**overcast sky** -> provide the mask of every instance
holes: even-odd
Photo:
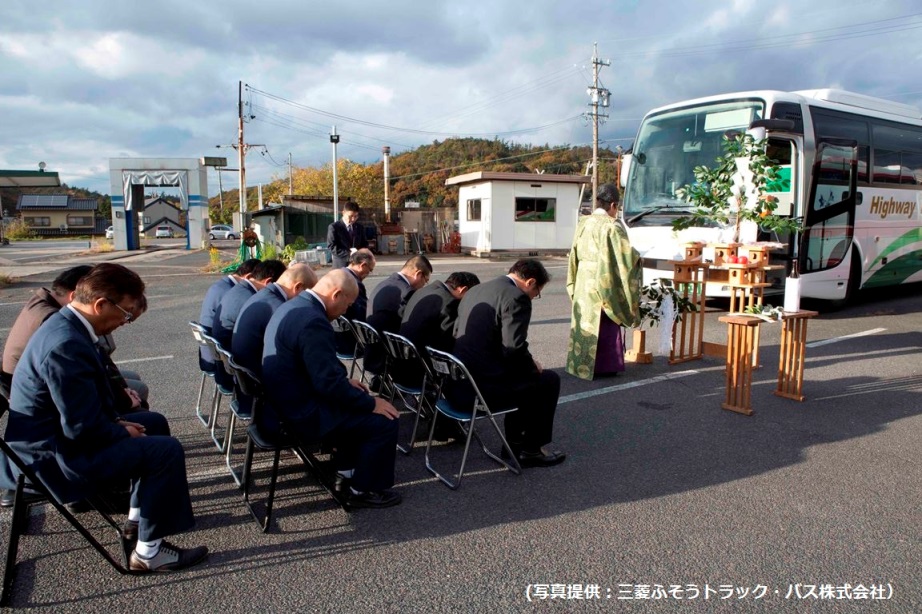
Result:
[[[630,145],[643,114],[654,107],[691,97],[756,89],[790,90],[835,87],[921,106],[922,6],[917,0],[593,0],[552,2],[544,0],[438,0],[243,1],[3,0],[0,14],[0,169],[35,170],[41,160],[67,184],[109,193],[108,160],[113,157],[177,157],[226,156],[236,168],[236,151],[214,147],[237,142],[238,82],[244,82],[245,142],[266,147],[250,149],[246,162],[248,185],[286,176],[289,153],[295,166],[316,166],[332,160],[329,132],[333,124],[342,136],[337,155],[364,163],[381,159],[381,145],[391,145],[393,153],[454,136],[467,135],[544,145],[590,144],[592,127],[578,116],[588,110],[587,86],[591,83],[593,42],[598,42],[599,57],[612,62],[601,71],[602,84],[612,91],[610,118],[600,132],[606,146]],[[209,193],[217,193],[217,177],[209,172]],[[225,187],[236,182],[235,174],[225,173]]]

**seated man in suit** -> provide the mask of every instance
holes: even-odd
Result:
[[[388,507],[400,503],[402,495],[392,490],[398,430],[398,411],[384,398],[371,396],[360,382],[348,379],[346,369],[336,357],[334,332],[330,322],[343,314],[358,295],[358,288],[353,276],[341,269],[336,269],[323,276],[312,290],[306,290],[277,309],[266,328],[263,362],[263,380],[266,397],[263,426],[268,430],[282,426],[289,435],[308,445],[320,442],[331,444],[336,448],[335,462],[340,476],[340,488],[348,489],[350,506],[376,508]]]
[[[333,269],[347,267],[351,254],[360,249],[369,247],[365,234],[364,227],[358,221],[360,209],[356,203],[350,201],[343,204],[342,218],[330,224],[327,233],[327,245],[331,252]]]
[[[349,306],[344,316],[351,321],[366,321],[368,299],[366,289],[363,282],[373,272],[376,265],[376,259],[373,253],[367,248],[356,250],[350,257],[349,264],[345,269],[355,278],[359,288],[359,295],[353,304]],[[337,333],[337,349],[339,353],[352,355],[355,350],[356,342],[354,334],[350,332]]]
[[[192,529],[194,523],[183,450],[179,441],[164,434],[165,420],[153,411],[118,416],[96,340],[138,317],[144,302],[145,283],[132,271],[118,264],[104,263],[96,266],[78,282],[72,302],[47,320],[28,343],[13,378],[6,440],[60,503],[70,503],[85,497],[101,487],[131,480],[132,488],[129,516],[122,535],[127,539],[138,539],[129,561],[130,570],[141,572],[171,571],[197,564],[207,556],[207,547],[181,549],[165,541],[165,537]],[[5,456],[0,461],[0,486],[14,487],[19,474]]]
[[[245,367],[261,377],[264,334],[269,321],[278,307],[307,289],[313,288],[317,281],[317,275],[307,263],[293,263],[281,275],[277,281],[270,283],[248,299],[241,309],[234,326],[230,351],[239,365]]]
[[[223,296],[215,312],[212,330],[212,335],[222,348],[229,351],[232,347],[232,339],[235,323],[243,306],[250,298],[267,285],[280,277],[287,267],[279,260],[266,260],[258,263],[249,276],[241,280]],[[219,362],[216,366],[215,382],[224,388],[229,389],[233,386],[233,380],[224,370]]]
[[[255,266],[259,264],[260,260],[255,258],[246,260],[238,266],[235,272],[223,277],[211,285],[207,291],[201,307],[198,323],[204,327],[206,333],[211,334],[214,326],[214,316],[224,295],[242,280],[250,276]],[[216,359],[209,348],[205,346],[199,346],[199,361],[201,370],[211,373],[216,369],[215,363]]]
[[[80,265],[66,270],[59,274],[52,284],[51,291],[43,288],[39,289],[24,307],[11,328],[4,347],[2,371],[0,375],[0,391],[5,397],[9,398],[12,375],[28,342],[41,325],[64,306],[71,302],[78,281],[94,267],[87,265]],[[142,382],[139,375],[132,371],[120,371],[110,358],[115,345],[110,334],[100,337],[100,346],[106,348],[105,363],[109,372],[118,413],[134,411],[142,407],[147,410],[147,385]]]
[[[446,351],[451,352],[454,344],[454,330],[457,317],[458,304],[467,291],[481,282],[475,274],[467,272],[454,272],[444,282],[436,281],[413,293],[405,308],[399,332],[413,343],[422,357],[428,361],[428,356],[425,348],[429,346]],[[393,376],[397,382],[418,385],[423,375],[418,364],[396,364]]]
[[[407,260],[400,271],[392,274],[376,287],[371,298],[371,312],[366,320],[379,334],[386,331],[395,333],[399,331],[404,308],[413,292],[425,286],[433,271],[430,261],[423,255],[414,255]],[[369,347],[364,360],[366,369],[379,375],[385,367],[385,349],[381,343]],[[378,389],[374,381],[371,389]]]
[[[523,467],[550,466],[563,462],[566,454],[548,449],[553,434],[553,422],[560,390],[560,378],[555,372],[544,370],[529,352],[527,338],[533,302],[551,277],[539,260],[522,258],[511,267],[508,274],[470,289],[459,304],[454,353],[467,366],[491,409],[519,408],[505,416],[505,433],[508,442]],[[456,402],[465,402],[462,390],[455,390]]]

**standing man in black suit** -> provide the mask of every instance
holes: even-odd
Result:
[[[454,353],[467,366],[489,405],[494,409],[517,407],[517,411],[505,415],[505,432],[508,443],[523,467],[550,466],[563,462],[566,454],[548,448],[553,436],[553,422],[560,390],[560,378],[556,373],[544,370],[529,352],[527,338],[532,309],[532,301],[539,297],[550,276],[540,261],[533,259],[521,259],[514,264],[507,275],[479,285],[469,290],[459,305]]]
[[[350,255],[360,249],[369,247],[363,226],[358,221],[360,210],[358,205],[350,201],[343,205],[342,218],[329,225],[327,235],[327,243],[332,255],[332,265],[334,269],[347,267]]]
[[[371,298],[371,312],[366,320],[379,334],[386,331],[395,333],[399,331],[404,308],[412,293],[426,285],[433,271],[430,261],[423,255],[415,255],[408,259],[400,271],[392,274],[375,288]],[[385,365],[385,350],[381,343],[369,347],[365,359],[365,367],[373,373],[380,374]],[[375,389],[374,381],[372,388]]]

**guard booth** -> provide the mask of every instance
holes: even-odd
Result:
[[[140,223],[138,213],[143,211],[145,187],[178,187],[182,210],[186,212],[187,249],[198,249],[205,246],[208,226],[207,168],[204,159],[174,158],[109,158],[112,212],[112,223],[114,230],[114,245],[117,250],[140,250]]]

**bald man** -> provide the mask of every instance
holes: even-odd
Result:
[[[265,411],[260,426],[268,430],[283,425],[287,433],[305,444],[328,443],[336,447],[335,463],[339,478],[337,483],[347,495],[349,506],[356,508],[382,508],[400,504],[402,496],[393,490],[395,455],[398,431],[397,410],[383,398],[370,395],[364,384],[348,378],[346,369],[336,357],[335,334],[330,322],[343,314],[358,296],[358,283],[349,272],[338,268],[323,276],[314,288],[303,292],[277,309],[270,321],[265,333],[262,371],[266,397]]]

